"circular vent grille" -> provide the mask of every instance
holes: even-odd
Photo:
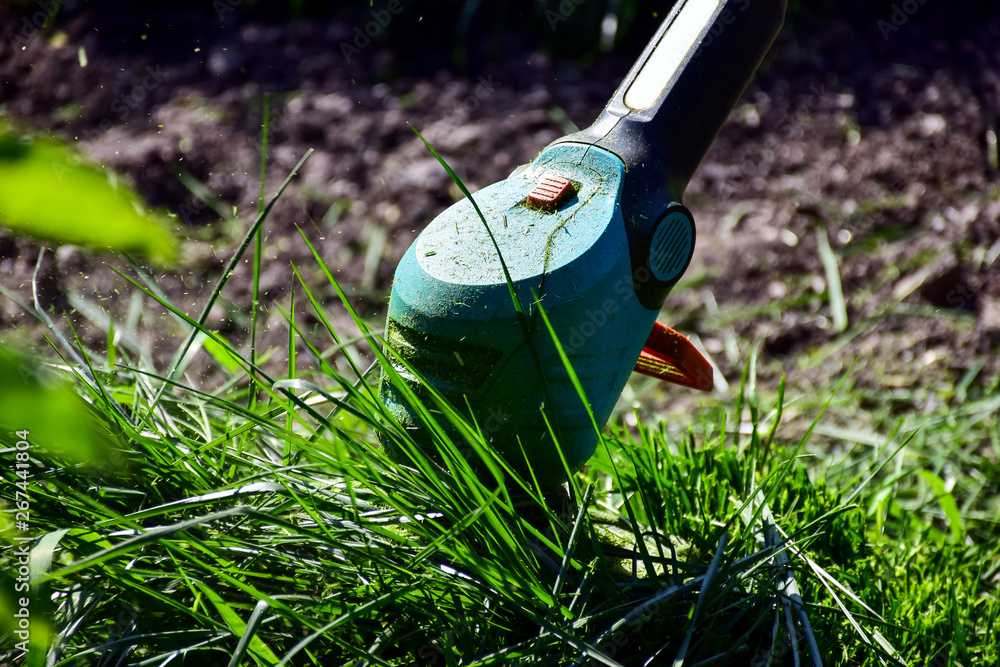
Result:
[[[694,240],[694,230],[693,223],[689,217],[682,212],[676,211],[667,215],[661,220],[653,237],[650,249],[650,263],[653,274],[659,281],[668,282],[675,280],[685,269],[693,252]]]

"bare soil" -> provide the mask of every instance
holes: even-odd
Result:
[[[186,9],[104,14],[83,3],[67,3],[54,25],[20,40],[21,14],[0,13],[0,112],[73,141],[90,158],[127,176],[150,202],[177,213],[177,232],[185,238],[183,264],[154,276],[160,289],[191,314],[198,312],[258,207],[262,108],[270,94],[271,122],[266,187],[269,197],[308,149],[315,151],[265,224],[263,346],[281,349],[288,339],[281,309],[288,309],[294,264],[337,322],[345,322],[342,308],[322,277],[298,231],[308,235],[370,321],[381,323],[396,263],[425,224],[460,195],[409,126],[419,129],[474,190],[503,178],[572,126],[590,124],[632,62],[634,46],[585,63],[550,55],[527,39],[467,70],[415,62],[413,53],[373,44],[346,57],[341,44],[352,42],[361,17],[349,14],[321,22],[213,21]],[[895,14],[892,2],[866,3],[868,10],[825,21],[798,20],[785,31],[698,171],[684,198],[698,220],[698,249],[684,286],[669,297],[661,320],[698,336],[730,384],[738,384],[750,341],[761,341],[762,379],[772,383],[783,370],[800,392],[822,386],[852,365],[857,384],[872,391],[919,387],[931,401],[981,360],[975,386],[990,387],[1000,368],[1000,176],[996,163],[996,128],[1000,104],[1000,10],[991,3],[929,1],[910,14]],[[79,302],[90,302],[128,323],[131,289],[104,262],[132,271],[121,259],[65,246],[47,251],[39,270],[41,306],[67,314],[98,348],[102,337],[79,313]],[[210,324],[236,341],[246,341],[251,294],[250,261],[243,262],[210,318]],[[41,246],[0,231],[0,282],[28,301]],[[181,326],[149,305],[132,323],[137,343],[155,354],[173,351]],[[824,233],[836,254],[850,321],[846,335],[835,332],[819,245]],[[15,303],[1,296],[0,329],[14,338],[34,325]],[[239,222],[227,222],[190,192],[176,175],[192,174]],[[303,306],[298,321],[311,331],[319,321]],[[449,53],[449,45],[430,43],[425,48]]]

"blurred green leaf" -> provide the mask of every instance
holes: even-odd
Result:
[[[939,502],[948,520],[952,535],[956,543],[960,543],[964,538],[965,530],[962,518],[954,496],[949,492],[943,479],[932,472],[925,470],[919,470],[918,475],[928,483]]]
[[[99,431],[85,404],[67,385],[46,383],[39,378],[39,368],[29,360],[0,347],[0,409],[0,432],[29,431],[28,441],[33,446],[82,463],[100,464],[108,459],[109,448],[106,439]],[[4,446],[13,444],[4,439]]]
[[[25,140],[0,126],[0,224],[16,232],[44,240],[110,250],[141,253],[161,264],[170,263],[176,255],[176,241],[168,230],[163,217],[146,210],[137,194],[121,184],[113,185],[107,172],[85,163],[65,148],[49,140]]]
[[[238,360],[222,345],[215,340],[206,336],[202,341],[205,351],[209,353],[217,362],[230,372],[235,372],[242,368]]]

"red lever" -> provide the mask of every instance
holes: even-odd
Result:
[[[635,372],[709,393],[714,387],[713,368],[708,361],[686,337],[656,321],[652,330],[634,368]]]

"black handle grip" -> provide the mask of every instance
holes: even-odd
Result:
[[[622,204],[635,272],[649,267],[649,253],[657,223],[671,210],[676,209],[690,179],[783,25],[787,0],[678,0],[597,120],[589,128],[556,141],[591,144],[608,150],[622,159],[628,170]],[[666,282],[650,279],[634,285],[641,302],[648,307],[658,309],[677,278]]]
[[[679,197],[783,25],[787,0],[679,0],[638,59],[596,122],[581,134],[590,135],[588,141],[616,153],[630,167],[646,168],[655,163],[665,163],[668,189]]]

